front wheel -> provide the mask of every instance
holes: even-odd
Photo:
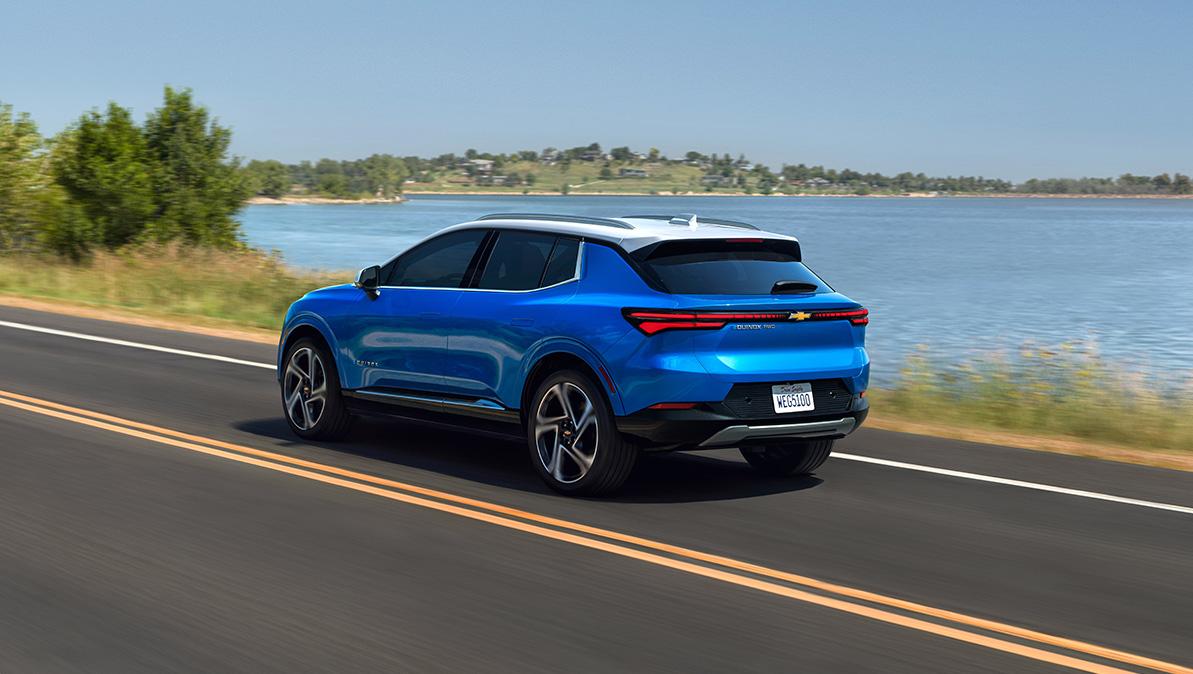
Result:
[[[570,495],[595,495],[614,491],[624,483],[636,462],[638,451],[636,447],[622,438],[614,424],[612,412],[599,387],[589,376],[573,370],[564,370],[548,377],[540,384],[531,400],[527,422],[528,442],[534,467],[544,481],[555,490]]]
[[[345,406],[334,361],[330,353],[321,343],[309,338],[302,338],[289,348],[285,356],[285,367],[282,378],[282,395],[284,411],[288,424],[293,432],[304,439],[323,440],[338,439],[346,434],[352,417]]]
[[[752,467],[768,475],[782,476],[803,475],[812,473],[826,461],[830,454],[834,443],[833,438],[799,441],[778,445],[763,445],[744,447],[740,449],[743,456]]]

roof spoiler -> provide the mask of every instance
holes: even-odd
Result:
[[[662,220],[675,224],[694,227],[700,224],[707,224],[759,231],[758,227],[748,223],[733,220],[699,217],[695,214],[681,214],[671,215],[652,214],[648,215],[633,215],[623,216],[624,219],[639,219]]]

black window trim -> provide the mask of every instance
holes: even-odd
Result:
[[[470,280],[470,274],[474,274],[482,254],[486,252],[489,242],[494,238],[494,230],[486,229],[480,243],[477,248],[467,266],[460,286],[453,287],[437,286],[415,286],[393,285],[388,284],[379,286],[378,289],[388,288],[395,289],[453,290],[468,290],[467,285]],[[393,268],[402,258],[414,253],[422,248],[435,242],[442,238],[456,233],[474,231],[471,229],[462,229],[442,233],[424,240],[407,250],[395,256],[385,263],[382,267],[390,267],[389,275],[393,275]],[[387,278],[387,282],[391,279]]]
[[[584,247],[588,241],[584,237],[563,233],[521,228],[486,228],[486,234],[469,264],[461,285],[456,287],[401,286],[387,285],[379,286],[379,289],[455,290],[479,292],[528,293],[541,291],[578,281],[581,277],[583,269]],[[560,238],[566,237],[579,240],[575,269],[573,275],[569,278],[551,285],[524,290],[490,289],[475,287],[482,275],[498,239],[501,231],[528,232],[556,237],[551,253]],[[385,264],[396,263],[399,259],[440,238],[435,236],[396,256]],[[441,236],[453,233],[445,231]],[[466,229],[454,231],[470,231]]]

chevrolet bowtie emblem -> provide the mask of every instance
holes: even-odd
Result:
[[[800,311],[789,314],[789,320],[801,321],[805,320],[811,317],[810,313]]]

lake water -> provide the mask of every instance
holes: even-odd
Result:
[[[1053,346],[1072,341],[1093,340],[1101,353],[1143,370],[1180,381],[1193,377],[1193,201],[1113,199],[907,199],[739,197],[427,196],[399,205],[327,205],[249,206],[241,217],[248,243],[281,252],[289,263],[304,267],[351,270],[381,262],[439,228],[492,212],[547,212],[605,216],[655,212],[689,212],[741,220],[800,238],[806,262],[838,290],[870,307],[873,317],[868,333],[877,381],[890,380],[905,355],[922,345],[942,360],[967,358],[995,350],[1014,350],[1026,343]]]

